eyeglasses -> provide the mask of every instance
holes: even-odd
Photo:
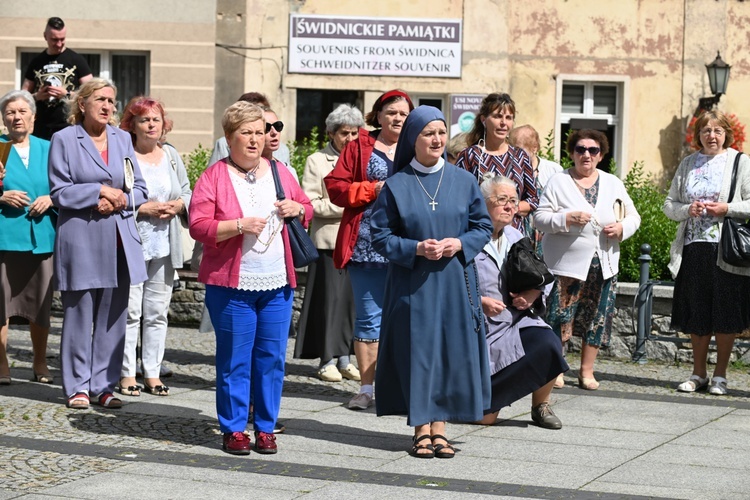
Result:
[[[493,196],[485,197],[485,201],[490,204],[494,207],[505,207],[509,203],[511,203],[513,207],[518,207],[520,201],[516,198],[510,198],[506,196],[500,196],[497,195]]]
[[[266,133],[270,133],[272,127],[279,133],[283,130],[284,126],[283,122],[279,120],[273,123],[266,123],[265,127],[265,131]]]
[[[700,130],[700,134],[708,136],[712,133],[717,136],[722,136],[725,134],[725,130],[722,128],[715,128],[713,129],[709,128],[705,128]]]
[[[587,151],[589,152],[591,156],[595,156],[599,154],[601,150],[599,147],[593,147],[575,146],[574,148],[574,152],[580,155],[584,155]]]

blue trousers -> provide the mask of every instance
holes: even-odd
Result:
[[[249,291],[211,285],[206,285],[205,302],[214,328],[216,339],[216,406],[221,432],[241,432],[246,430],[251,393],[254,406],[254,427],[256,431],[272,433],[279,413],[285,369],[285,358],[292,310],[293,292],[289,286],[269,291]]]

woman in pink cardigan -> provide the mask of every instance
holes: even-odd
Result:
[[[277,453],[273,431],[279,412],[284,374],[285,357],[296,277],[284,218],[299,217],[306,226],[312,215],[312,207],[308,198],[286,168],[276,169],[286,196],[285,200],[277,201],[272,163],[262,158],[267,126],[262,109],[241,100],[227,108],[221,122],[230,148],[230,154],[207,169],[196,184],[190,206],[190,235],[205,246],[198,279],[207,285],[205,300],[216,335],[216,398],[218,419],[223,436],[223,449],[230,454],[250,454],[251,442],[246,432],[251,391],[254,405],[255,450],[260,453]]]

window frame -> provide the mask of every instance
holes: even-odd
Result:
[[[625,75],[562,74],[558,74],[556,78],[555,115],[555,134],[558,138],[555,142],[555,148],[554,152],[557,158],[561,158],[561,125],[570,123],[570,119],[606,119],[608,126],[615,126],[615,143],[612,148],[612,155],[618,167],[616,175],[624,177],[628,169],[625,161],[628,157],[628,148],[625,133],[628,129],[630,96],[630,77]],[[615,114],[594,114],[594,86],[611,86],[617,88],[617,93]],[[583,113],[563,113],[562,106],[563,85],[567,84],[584,85],[584,102]]]

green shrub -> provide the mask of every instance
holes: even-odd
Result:
[[[565,170],[573,166],[573,162],[568,153],[564,148],[560,149],[562,154],[559,160],[554,155],[555,144],[554,131],[550,130],[544,140],[545,144],[540,147],[540,151],[538,153],[539,157],[555,162],[559,163],[562,167]]]
[[[641,217],[641,225],[637,232],[630,238],[620,244],[619,281],[625,281],[638,282],[640,264],[638,259],[641,253],[640,248],[642,244],[647,243],[652,246],[651,257],[650,278],[657,280],[672,280],[671,274],[668,269],[670,247],[676,233],[677,223],[667,218],[662,210],[666,195],[657,188],[657,184],[652,175],[647,175],[644,171],[642,162],[635,162],[624,181],[625,186],[635,205],[637,210]]]
[[[312,154],[323,148],[325,145],[321,139],[317,127],[313,127],[309,136],[299,141],[295,140],[287,143],[290,151],[290,163],[297,173],[301,182],[307,158]]]
[[[183,157],[191,187],[193,189],[198,178],[206,169],[209,165],[208,164],[211,155],[211,151],[205,148],[199,143],[197,148]]]

